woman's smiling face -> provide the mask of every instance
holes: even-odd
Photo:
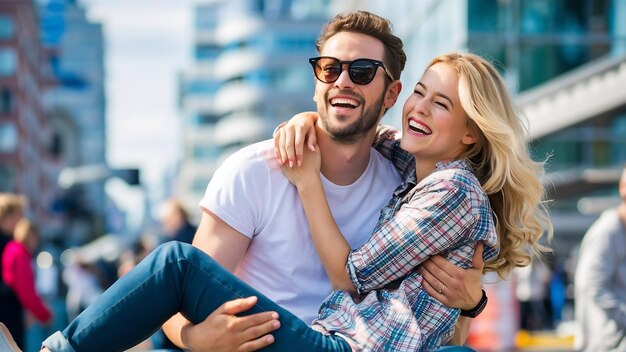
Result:
[[[465,150],[468,145],[474,143],[476,139],[467,124],[467,117],[460,103],[458,92],[458,74],[455,68],[445,63],[436,63],[427,69],[415,87],[414,91],[407,99],[403,108],[403,134],[401,142],[401,147],[415,156],[418,161],[423,162],[435,163],[440,161],[457,159]]]

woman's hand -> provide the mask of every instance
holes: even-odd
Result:
[[[321,152],[317,148],[314,152],[308,149],[304,149],[303,161],[300,163],[299,167],[291,167],[285,164],[281,165],[281,168],[283,172],[292,184],[294,184],[299,191],[304,187],[311,184],[311,182],[320,182]]]
[[[294,164],[298,166],[302,165],[304,144],[306,140],[308,149],[312,151],[316,151],[316,141],[315,124],[319,115],[315,112],[304,112],[296,115],[287,122],[278,126],[274,135],[275,152],[278,160],[284,165],[288,165],[293,168]]]

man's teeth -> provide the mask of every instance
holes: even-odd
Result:
[[[409,123],[409,128],[412,130],[423,134],[430,135],[432,132],[427,126],[420,123],[416,121],[412,120],[410,120]]]
[[[355,100],[344,98],[334,98],[330,100],[330,104],[333,106],[347,107],[354,108],[358,106],[359,104]]]

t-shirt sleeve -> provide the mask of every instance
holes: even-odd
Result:
[[[267,183],[269,175],[269,168],[268,161],[271,161],[271,156],[264,155],[251,148],[247,147],[228,157],[216,171],[208,184],[205,194],[199,205],[204,210],[210,211],[236,230],[248,237],[252,238],[260,220],[263,208],[262,201],[268,198],[266,194],[268,188]]]

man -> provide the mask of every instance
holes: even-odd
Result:
[[[323,156],[321,168],[329,204],[338,225],[353,249],[364,243],[372,232],[380,210],[388,201],[401,179],[392,164],[371,148],[377,126],[385,111],[393,106],[401,90],[400,75],[406,60],[401,40],[392,34],[389,21],[369,13],[361,11],[338,16],[330,22],[318,40],[317,48],[321,56],[330,56],[340,60],[341,71],[337,79],[330,83],[316,82],[314,100],[317,104],[321,126],[317,140]],[[308,323],[315,317],[319,305],[332,289],[311,240],[306,219],[297,192],[284,175],[275,156],[272,141],[265,141],[243,149],[229,158],[214,175],[200,204],[203,213],[193,244],[209,254],[221,264],[273,300]],[[281,325],[268,312],[242,317],[235,315],[252,308],[255,299],[243,299],[226,303],[200,324],[193,325],[178,314],[163,326],[172,341],[182,347],[196,351],[241,350],[256,350],[274,342],[270,333]],[[475,269],[465,272],[440,258],[436,258],[423,267],[426,290],[443,303],[466,309],[474,307],[482,294],[479,285],[482,262]],[[367,62],[351,62],[365,57]],[[342,40],[329,40],[339,34]]]
[[[624,165],[619,183],[619,194],[622,202],[615,208],[607,210],[600,217],[590,228],[585,235],[581,243],[578,262],[575,275],[575,312],[577,327],[577,331],[575,335],[575,348],[579,351],[626,351],[626,165]]]

